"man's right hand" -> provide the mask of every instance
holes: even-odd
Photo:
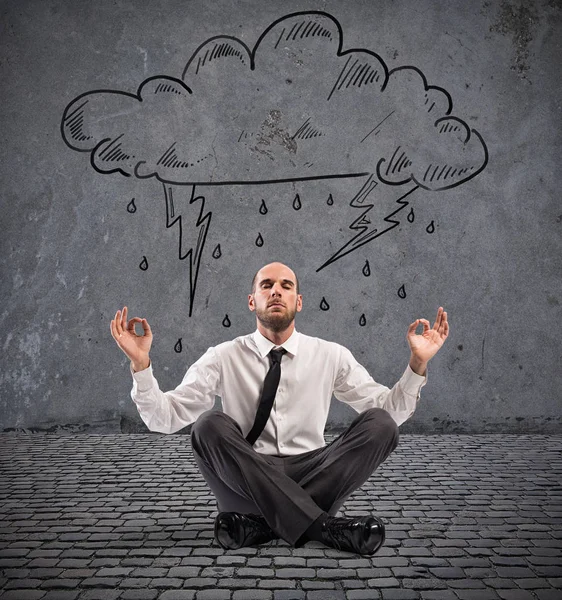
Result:
[[[110,325],[110,332],[120,348],[132,362],[132,367],[135,372],[145,369],[150,365],[149,352],[152,342],[153,337],[151,329],[146,319],[135,317],[127,322],[127,307],[125,306],[122,311],[118,310]],[[135,330],[135,323],[140,323],[143,328],[143,335],[138,335]]]

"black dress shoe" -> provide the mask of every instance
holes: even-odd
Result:
[[[214,531],[215,537],[220,546],[226,549],[237,549],[241,547],[249,546],[266,543],[278,537],[275,533],[268,525],[263,516],[251,514],[244,514],[233,512],[220,512],[215,520]]]
[[[321,533],[322,541],[325,545],[341,550],[352,552],[362,555],[372,555],[376,553],[384,543],[385,537],[385,527],[381,520],[373,516],[357,518],[350,518],[328,517],[323,524]]]

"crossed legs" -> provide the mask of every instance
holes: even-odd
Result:
[[[327,446],[295,456],[279,457],[269,456],[256,452],[245,439],[239,426],[232,418],[220,411],[208,411],[202,414],[192,427],[191,438],[195,461],[216,498],[219,510],[263,515],[269,526],[289,544],[294,545],[313,522],[325,512],[334,516],[348,497],[361,486],[397,446],[399,437],[397,425],[387,412],[377,407],[361,413],[342,434]]]

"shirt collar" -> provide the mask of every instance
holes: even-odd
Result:
[[[252,335],[259,354],[264,359],[276,345],[265,337],[257,329]],[[295,356],[298,349],[300,335],[295,328],[291,335],[280,347],[284,348],[290,355]]]

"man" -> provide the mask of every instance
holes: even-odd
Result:
[[[344,346],[301,334],[295,330],[295,314],[303,309],[297,276],[288,266],[278,262],[266,265],[255,275],[248,299],[249,310],[256,313],[257,331],[211,348],[189,368],[178,388],[163,394],[154,378],[149,353],[153,336],[147,320],[136,317],[127,321],[127,306],[117,312],[111,323],[112,336],[131,361],[133,388],[131,394],[143,421],[152,432],[173,433],[192,423],[191,440],[195,461],[217,500],[219,513],[215,521],[215,536],[221,547],[233,549],[266,542],[280,537],[297,547],[312,539],[338,549],[372,556],[384,544],[384,525],[378,517],[340,518],[334,516],[347,498],[361,486],[398,445],[398,426],[413,414],[426,378],[427,364],[448,337],[447,313],[440,306],[432,329],[427,319],[418,319],[410,325],[406,336],[412,353],[405,373],[392,389],[376,383]],[[332,394],[359,413],[348,429],[327,446],[323,436]],[[216,394],[222,397],[223,411],[212,411]],[[141,323],[144,335],[136,335],[135,323]],[[416,334],[417,325],[423,324],[423,334]]]

